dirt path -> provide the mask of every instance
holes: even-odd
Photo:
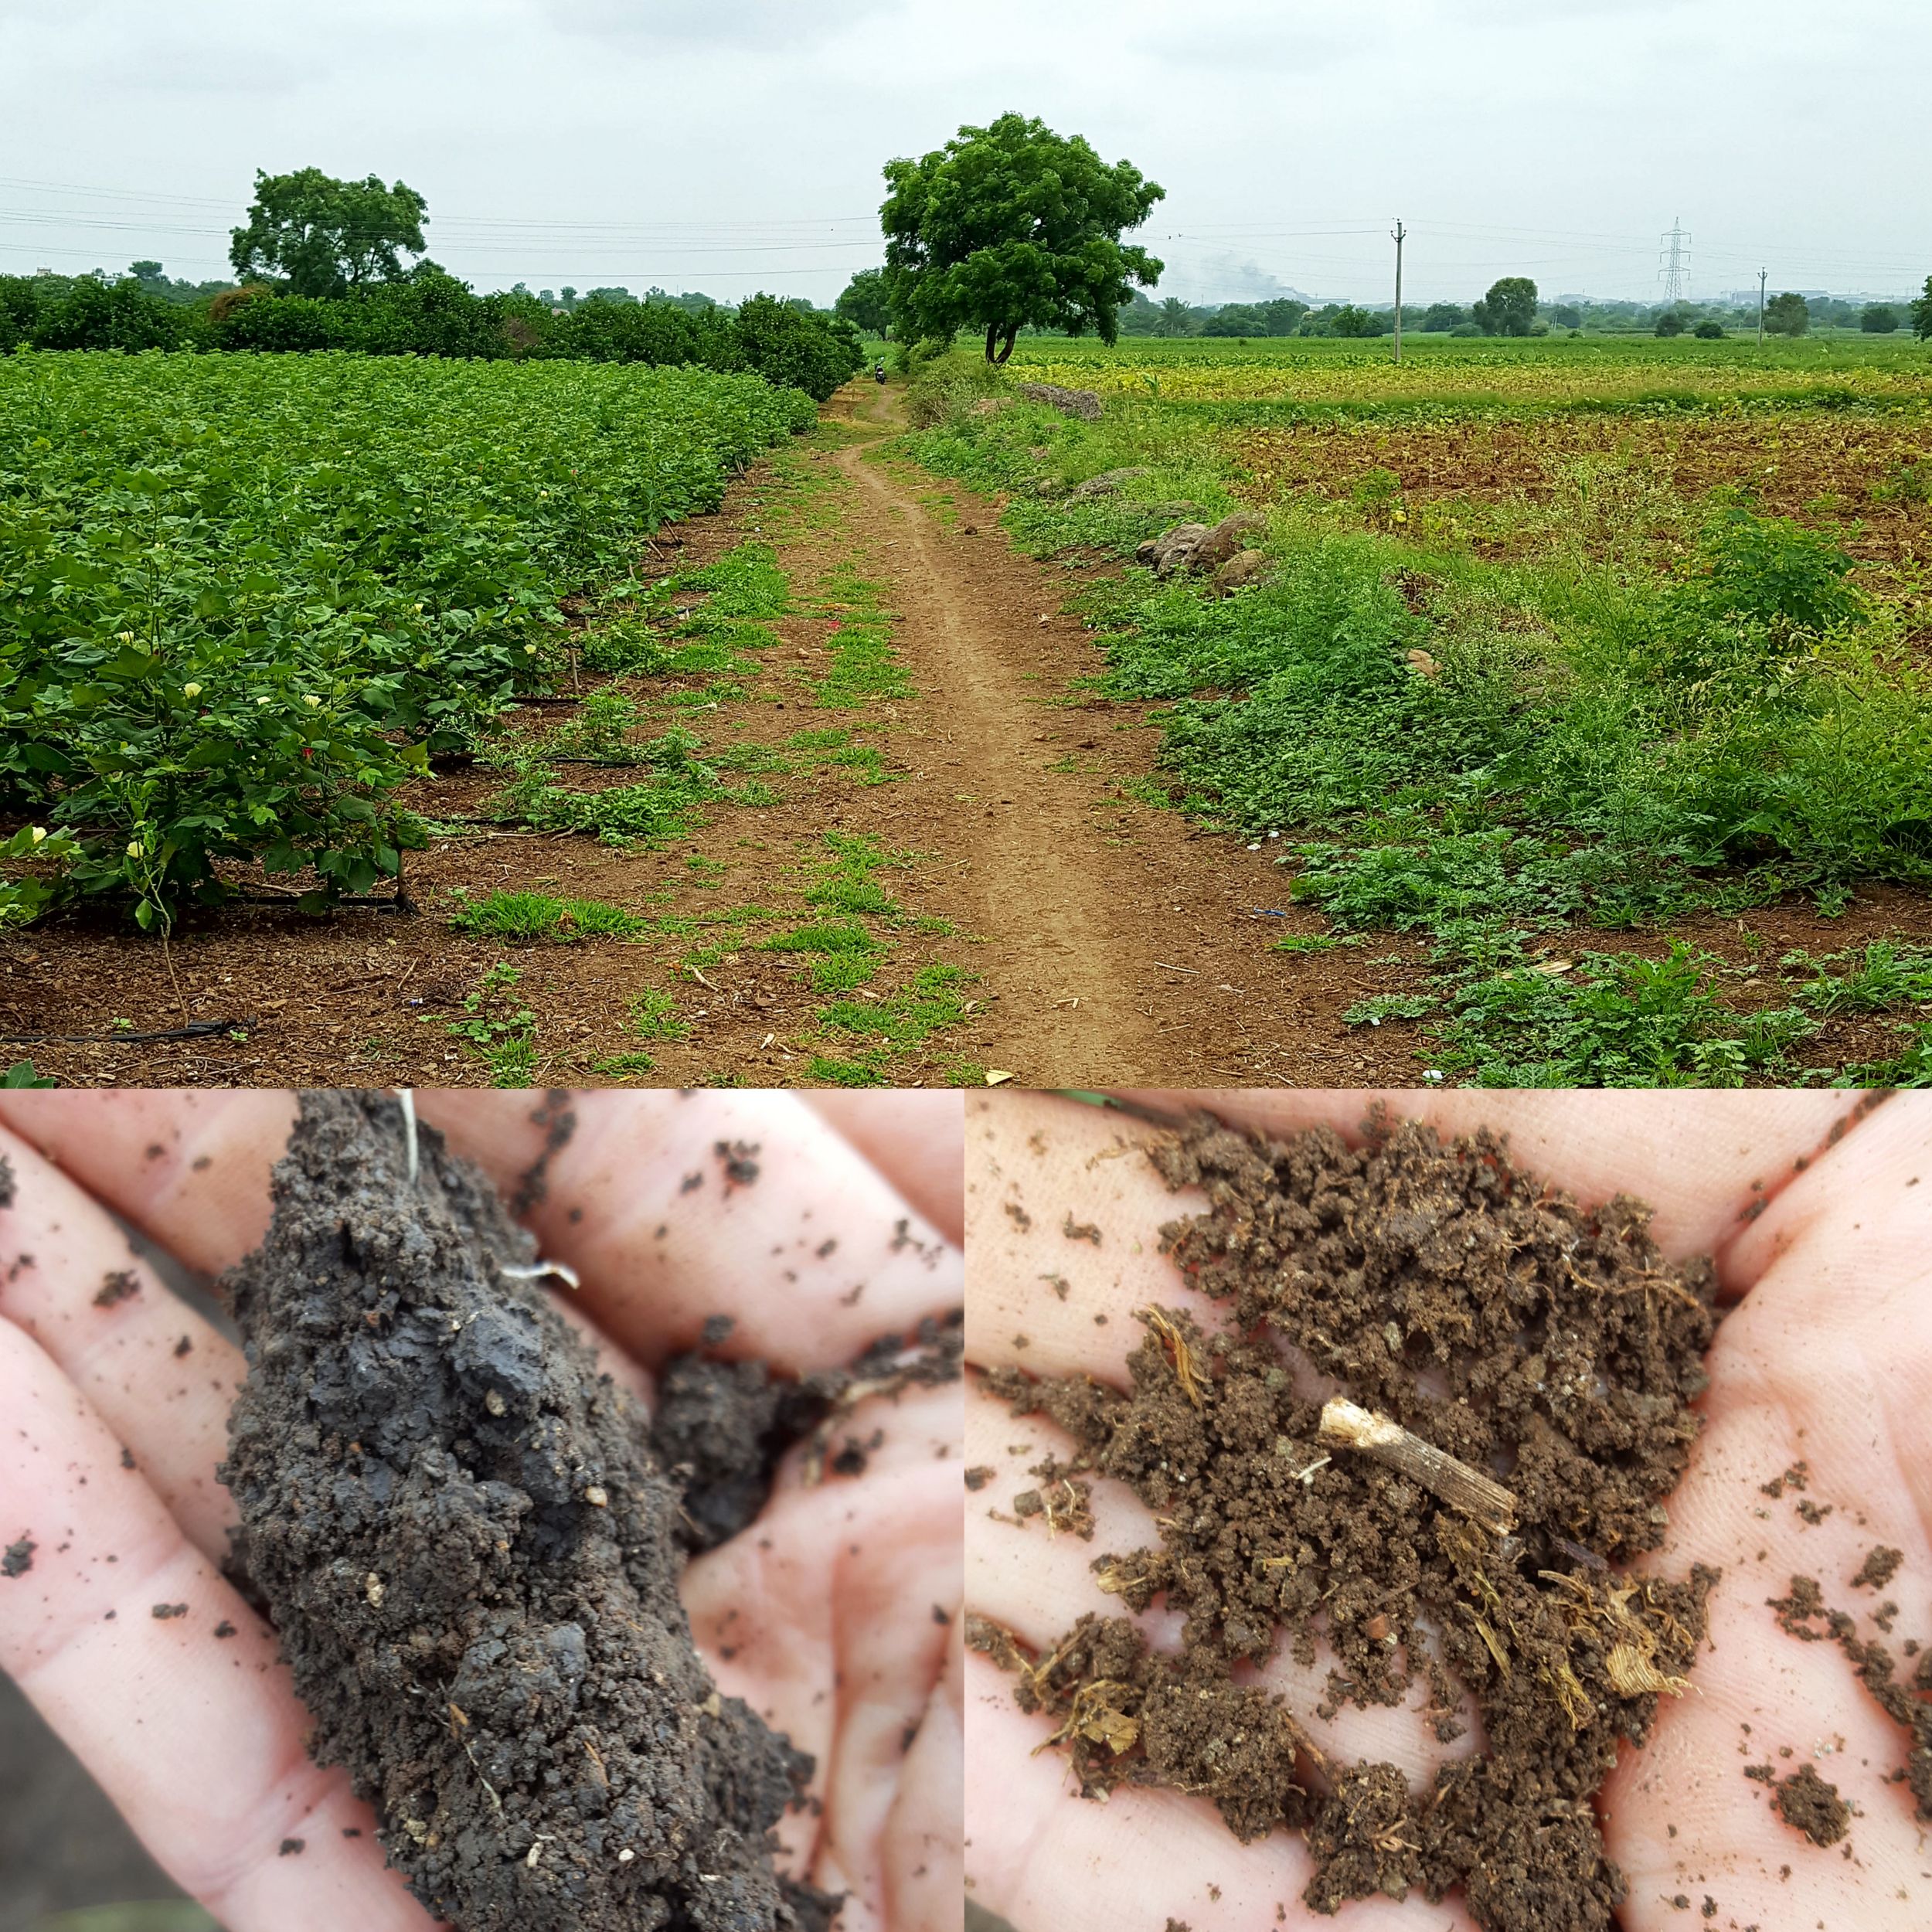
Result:
[[[1102,696],[1099,652],[1067,603],[1107,562],[1015,553],[991,503],[916,468],[898,443],[900,391],[862,381],[835,398],[815,435],[777,452],[733,485],[721,512],[660,533],[639,570],[672,604],[648,618],[653,634],[690,655],[610,682],[638,709],[633,742],[683,732],[730,787],[658,842],[615,846],[501,825],[502,772],[450,762],[406,798],[432,829],[410,866],[414,917],[345,907],[313,919],[270,898],[184,917],[171,956],[104,912],[72,910],[0,939],[0,1053],[72,1083],[975,1084],[994,1070],[1032,1086],[1363,1086],[1420,1083],[1413,1032],[1346,1025],[1342,1015],[1366,995],[1420,992],[1428,979],[1421,942],[1389,934],[1333,951],[1280,951],[1277,941],[1325,925],[1294,903],[1275,852],[1205,834],[1165,803],[1153,707]],[[1712,949],[1846,947],[1901,929],[1896,893],[1872,890],[1829,925],[1801,909],[1686,922],[1677,934]],[[646,779],[640,766],[587,769],[549,741],[578,714],[564,697],[510,720],[571,790]],[[716,573],[750,562],[778,586],[768,609],[723,643],[701,628]],[[621,937],[590,937],[577,914],[541,933],[469,916],[507,896],[597,906],[630,921]],[[590,623],[638,622],[639,612],[591,608]],[[190,1020],[192,1039],[143,1039]]]
[[[1157,1062],[1150,1025],[1131,998],[1142,963],[1117,926],[1123,898],[1117,864],[1097,833],[1089,804],[1044,770],[1038,751],[1039,700],[1027,699],[1022,675],[1037,668],[1039,630],[1052,611],[1030,609],[1041,600],[981,569],[985,546],[963,556],[944,539],[915,493],[855,445],[839,452],[840,466],[859,488],[861,523],[900,529],[892,588],[902,617],[896,641],[919,685],[935,698],[945,765],[968,775],[976,800],[960,808],[972,847],[957,867],[977,929],[995,937],[1012,1058],[1057,1071],[1059,1081],[1116,1080]],[[874,422],[886,416],[881,391],[865,414]]]

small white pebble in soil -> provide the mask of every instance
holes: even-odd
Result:
[[[593,1485],[584,1491],[584,1500],[593,1506],[601,1508],[607,1506],[608,1500],[607,1492],[600,1486]]]
[[[617,1855],[617,1861],[621,1863],[627,1863],[633,1861],[635,1855],[631,1849],[627,1848],[620,1851]]]
[[[366,1590],[368,1600],[372,1607],[380,1607],[384,1598],[385,1587],[378,1576],[371,1572],[366,1578]]]
[[[485,1393],[485,1407],[492,1416],[500,1417],[506,1413],[506,1406],[503,1396],[498,1391],[492,1388]]]

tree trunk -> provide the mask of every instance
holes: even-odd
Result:
[[[987,332],[985,351],[985,359],[990,365],[995,361],[995,342],[998,332],[998,324],[990,325]]]
[[[1003,343],[995,359],[998,364],[1003,364],[1008,361],[1016,342],[1018,325],[1014,325],[1007,328]]]

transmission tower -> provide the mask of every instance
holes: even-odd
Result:
[[[1662,264],[1657,278],[1664,284],[1665,299],[1673,304],[1685,298],[1689,292],[1690,234],[1682,228],[1680,218],[1674,218],[1672,229],[1660,237]]]

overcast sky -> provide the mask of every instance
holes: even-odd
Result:
[[[1275,292],[1387,301],[1394,217],[1407,223],[1406,295],[1466,301],[1501,274],[1528,273],[1546,293],[1651,298],[1658,291],[1659,234],[1682,217],[1694,296],[1770,285],[1901,294],[1932,273],[1932,177],[1924,148],[1932,9],[1928,0],[1223,0],[1211,6],[1148,0],[0,0],[0,272],[78,271],[150,257],[194,279],[226,274],[227,230],[241,219],[257,167],[400,177],[428,197],[433,257],[479,286],[697,287],[732,299],[760,287],[828,302],[853,270],[878,261],[879,166],[1012,107],[1090,138],[1107,160],[1127,157],[1167,189],[1143,237],[1167,264],[1159,293],[1214,301]]]

